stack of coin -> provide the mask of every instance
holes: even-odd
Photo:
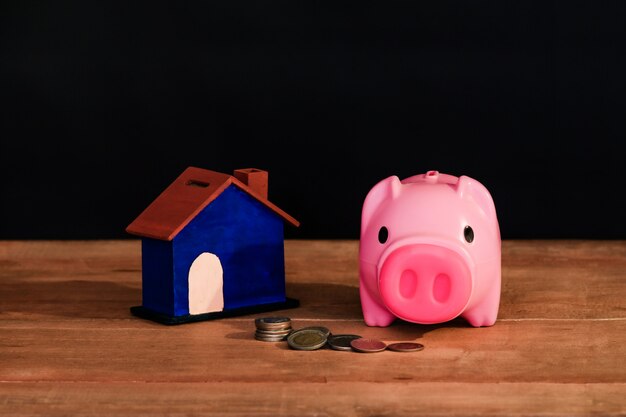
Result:
[[[424,350],[424,345],[414,342],[397,342],[388,344],[378,339],[367,338],[354,334],[334,334],[325,326],[311,326],[293,329],[290,317],[278,316],[255,318],[255,339],[260,341],[275,342],[287,341],[288,346],[292,349],[309,351],[321,349],[327,346],[334,350],[367,353],[381,352],[387,350],[398,352],[414,352]]]
[[[255,335],[255,339],[262,341],[273,342],[285,341],[287,337],[292,331],[291,320],[287,317],[273,316],[275,317],[264,317],[255,319],[255,324],[256,328]]]

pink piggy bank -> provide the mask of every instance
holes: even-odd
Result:
[[[461,316],[474,327],[490,326],[495,323],[499,309],[501,286],[501,237],[495,208],[491,195],[481,183],[466,176],[459,177],[432,171],[401,180],[396,176],[391,176],[377,183],[368,193],[363,203],[359,247],[359,286],[362,311],[367,326],[388,326],[397,318],[410,322],[425,324],[442,323]]]

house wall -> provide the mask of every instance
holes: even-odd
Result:
[[[190,266],[198,255],[204,252],[211,252],[219,257],[224,273],[224,310],[268,303],[285,301],[284,239],[284,220],[266,207],[235,186],[230,186],[191,221],[173,240],[173,251],[176,261],[174,268],[174,310],[176,315],[188,315],[188,274]]]
[[[168,241],[163,241],[147,238],[142,238],[142,306],[169,316],[174,315],[174,286],[172,280],[173,263],[172,254],[172,243]]]

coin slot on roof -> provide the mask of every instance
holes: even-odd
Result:
[[[188,180],[185,185],[198,187],[202,188],[206,188],[209,187],[210,183],[198,180]]]

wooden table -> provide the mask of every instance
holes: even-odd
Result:
[[[492,328],[472,328],[460,319],[443,325],[429,326],[398,322],[387,328],[368,328],[362,320],[358,289],[358,241],[285,241],[288,296],[299,299],[302,306],[277,313],[290,315],[294,328],[321,324],[335,333],[354,333],[387,341],[419,341],[426,349],[412,353],[361,353],[330,350],[302,351],[290,349],[286,342],[271,343],[254,340],[254,315],[172,326],[162,325],[132,316],[128,308],[141,303],[141,265],[139,241],[0,241],[0,415],[21,416],[153,415],[278,416],[555,415],[626,415],[626,241],[503,241],[503,285],[499,319]]]

